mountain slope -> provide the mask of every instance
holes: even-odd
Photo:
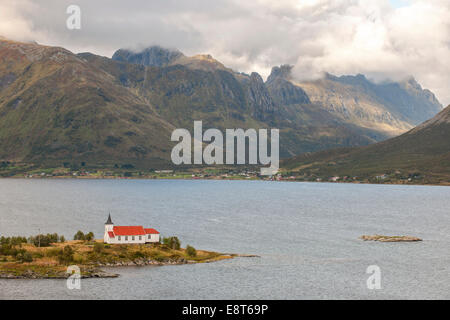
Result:
[[[266,85],[259,74],[255,73],[248,75],[235,72],[216,63],[211,67],[211,59],[197,60],[198,65],[177,64],[178,60],[165,67],[149,67],[132,63],[120,62],[90,54],[79,54],[83,59],[114,76],[119,81],[152,103],[160,115],[178,127],[191,129],[194,120],[203,120],[204,127],[214,127],[223,130],[227,128],[280,128],[281,157],[286,157],[308,151],[314,151],[339,146],[353,146],[366,145],[375,141],[376,133],[344,122],[331,115],[328,111],[309,103],[306,94],[299,88],[294,89],[302,92],[301,99],[292,101],[288,106],[276,101],[270,87]]]
[[[310,154],[306,154],[284,161],[283,168],[307,176],[327,177],[336,176],[357,176],[369,178],[386,174],[393,175],[394,179],[406,178],[420,178],[431,183],[450,182],[450,105],[433,118],[402,135],[379,143],[364,147],[331,150]]]
[[[297,81],[291,75],[290,66],[282,66],[283,71],[276,70],[275,77],[289,81],[292,85],[302,89],[309,98],[311,102],[320,105],[335,116],[345,121],[361,127],[375,130],[389,137],[396,136],[409,130],[420,123],[429,119],[442,110],[442,106],[429,90],[423,90],[417,82],[412,78],[399,83],[388,83],[376,84],[368,80],[364,75],[336,77],[328,74],[322,79],[311,81]],[[268,82],[273,81],[270,75]]]
[[[227,128],[280,128],[280,157],[288,157],[303,153],[339,147],[365,145],[388,138],[388,134],[377,127],[377,120],[373,119],[373,127],[356,122],[330,110],[319,102],[312,101],[306,91],[290,78],[290,68],[275,67],[266,83],[256,72],[249,75],[235,72],[208,55],[186,57],[179,51],[153,47],[138,53],[120,50],[111,59],[88,53],[74,54],[62,48],[43,46],[37,44],[0,40],[0,160],[31,162],[44,166],[60,164],[64,162],[87,162],[91,164],[131,164],[144,168],[170,164],[171,132],[176,128],[192,129],[194,120],[203,120],[204,128],[217,128],[223,130]]]
[[[0,44],[0,159],[16,162],[31,162],[43,166],[60,165],[64,162],[86,162],[90,164],[131,164],[145,168],[164,163],[169,164],[171,147],[170,134],[176,128],[186,128],[192,130],[193,120],[204,120],[204,128],[269,128],[282,123],[282,155],[287,156],[297,154],[303,150],[313,150],[342,145],[360,145],[362,139],[348,128],[336,126],[326,111],[316,111],[307,106],[301,117],[313,120],[310,124],[291,124],[288,120],[284,125],[276,114],[277,107],[273,102],[260,76],[256,74],[250,76],[242,75],[219,68],[210,71],[206,68],[195,68],[177,64],[164,67],[147,66],[117,61],[87,53],[75,55],[65,49],[4,40]]]
[[[108,161],[120,160],[125,161],[146,158],[150,158],[157,162],[159,158],[167,158],[166,141],[161,135],[166,131],[167,135],[174,127],[157,115],[153,107],[140,97],[124,87],[117,84],[111,75],[91,65],[65,49],[38,45],[37,44],[0,41],[0,147],[0,158],[14,161],[59,162],[80,159],[87,161]]]

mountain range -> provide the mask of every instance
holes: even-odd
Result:
[[[274,67],[266,81],[257,73],[247,74],[233,71],[209,55],[197,55],[189,57],[177,50],[153,46],[137,52],[120,48],[111,58],[88,53],[75,54],[63,48],[0,39],[0,160],[35,163],[44,166],[56,166],[64,162],[85,162],[96,165],[129,164],[144,168],[163,166],[169,163],[171,147],[170,136],[175,127],[192,130],[193,120],[203,120],[203,128],[280,128],[280,155],[285,158],[305,153],[340,147],[365,146],[403,133],[440,112],[443,108],[431,91],[422,88],[413,78],[400,82],[374,83],[362,75],[338,77],[328,74],[322,79],[311,81],[297,81],[289,65]]]

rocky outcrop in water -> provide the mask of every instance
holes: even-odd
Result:
[[[422,241],[422,239],[416,237],[406,236],[394,236],[374,235],[370,236],[368,235],[364,235],[359,238],[365,241],[369,241],[390,242],[413,242]]]

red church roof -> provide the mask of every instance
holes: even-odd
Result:
[[[141,226],[114,226],[113,229],[114,234],[117,236],[127,236],[140,235],[144,235],[147,233],[143,230],[145,229]]]
[[[159,233],[156,229],[150,228],[146,228],[144,229],[146,234],[159,234]]]

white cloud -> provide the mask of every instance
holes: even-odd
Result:
[[[26,20],[20,15],[21,8],[32,5],[28,1],[24,0],[19,0],[16,2],[10,2],[6,3],[0,2],[0,35],[5,36],[19,40],[27,40],[31,38],[33,34],[31,22]]]
[[[450,0],[418,0],[402,1],[405,5],[394,7],[391,0],[257,0],[251,1],[229,0],[198,0],[180,1],[170,0],[152,1],[146,0],[124,1],[115,0],[77,1],[82,10],[82,31],[70,31],[65,28],[66,7],[74,1],[64,0],[20,0],[0,4],[0,34],[17,39],[33,39],[41,43],[63,46],[76,52],[88,51],[109,56],[120,47],[131,47],[154,44],[178,48],[187,54],[210,53],[225,64],[237,70],[246,72],[257,71],[266,77],[272,66],[286,63],[295,64],[295,73],[299,78],[308,79],[320,76],[325,71],[339,75],[363,73],[376,80],[391,79],[397,80],[412,75],[425,87],[433,90],[446,106],[450,101]]]

